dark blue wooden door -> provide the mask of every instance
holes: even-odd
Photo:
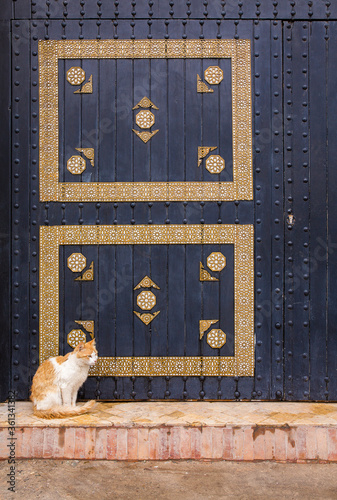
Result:
[[[27,11],[19,2],[11,2],[12,53],[12,312],[11,384],[21,399],[28,396],[30,381],[39,363],[50,356],[66,353],[79,342],[96,337],[100,359],[80,394],[82,398],[117,399],[242,399],[333,400],[337,398],[334,326],[334,235],[333,170],[335,93],[334,39],[337,35],[334,7],[315,2],[297,7],[291,2],[262,8],[259,2],[157,2],[58,2],[33,1]]]

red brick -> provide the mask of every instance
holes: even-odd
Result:
[[[255,427],[254,429],[253,427],[253,436],[254,456],[254,460],[265,460],[265,434],[264,429],[259,428]]]
[[[128,430],[125,428],[118,428],[117,431],[117,452],[116,456],[117,460],[125,460],[127,457],[127,434]]]
[[[172,427],[170,430],[170,459],[180,459],[181,456],[180,451],[181,442],[180,439],[181,428],[179,427]]]
[[[142,428],[138,429],[138,459],[141,460],[147,460],[149,457],[149,429],[147,428]]]
[[[66,429],[65,427],[64,446],[64,452],[63,457],[69,459],[73,459],[74,457],[75,445],[75,428],[71,427],[67,427]]]
[[[242,428],[237,428],[233,429],[233,459],[236,460],[243,460],[244,444],[244,429]]]
[[[25,427],[23,431],[22,448],[22,454],[21,458],[32,458],[32,450],[33,452],[32,443],[32,438],[31,440],[33,428],[29,427]]]
[[[89,427],[85,429],[85,458],[88,459],[94,459],[95,457],[95,451],[96,433],[96,429],[97,428]]]
[[[85,428],[80,427],[75,429],[75,441],[74,458],[77,459],[82,459],[86,458],[85,453],[85,444],[86,432]]]
[[[162,460],[167,460],[169,457],[169,437],[168,432],[169,434],[169,428],[165,427],[163,427],[159,429],[159,459]]]
[[[138,456],[138,430],[135,428],[131,429],[128,429],[127,442],[127,456],[128,460],[137,460]]]
[[[299,426],[296,430],[296,440],[295,438],[296,444],[296,456],[297,460],[305,460],[306,458],[306,432],[304,427],[303,426]]]
[[[290,461],[296,461],[297,459],[296,444],[296,428],[288,428],[286,431],[287,438],[286,440],[287,460]]]
[[[190,459],[191,457],[191,428],[186,427],[182,427],[184,428],[181,428],[180,443],[180,455],[182,459]]]
[[[311,426],[307,426],[305,430],[306,434],[306,459],[312,459],[316,460],[318,458],[317,453],[316,429],[316,428]]]
[[[327,428],[317,427],[316,430],[317,455],[319,460],[327,460],[328,458],[328,437]]]
[[[58,433],[56,428],[49,427],[45,427],[44,430],[43,454],[43,458],[53,458],[54,454],[54,444],[57,437]]]
[[[34,427],[32,433],[32,457],[35,458],[42,458],[43,454],[43,443],[44,439],[43,432],[43,428],[39,427]]]
[[[244,441],[243,456],[243,460],[247,461],[251,461],[254,460],[254,456],[253,435],[253,430],[251,427],[248,427],[244,428]]]
[[[202,432],[200,428],[191,428],[191,458],[197,460],[201,458],[201,432]]]
[[[276,460],[285,461],[286,459],[286,435],[285,431],[281,428],[276,427],[275,430],[275,458]]]
[[[223,459],[226,460],[232,460],[234,455],[233,450],[233,430],[231,427],[225,428],[223,428]]]
[[[265,449],[265,459],[268,460],[274,460],[275,458],[275,429],[274,427],[270,428],[266,427],[265,430],[264,441],[266,442],[264,443]]]
[[[335,428],[329,428],[328,431],[328,460],[333,461],[337,461],[337,429]]]
[[[156,429],[150,429],[149,432],[149,459],[152,460],[158,460],[159,458],[159,430],[155,428]]]
[[[209,427],[203,427],[201,430],[201,458],[212,458],[212,429]]]
[[[16,456],[17,458],[21,458],[22,456],[22,451],[23,435],[24,429],[22,428],[20,428],[15,430],[16,446]]]
[[[109,428],[107,431],[107,447],[106,458],[109,460],[114,460],[116,459],[117,451],[117,429],[115,428]]]
[[[107,434],[107,429],[105,428],[96,428],[96,432],[95,451],[95,458],[98,459],[104,459],[106,458],[107,438],[106,440]]]
[[[212,430],[212,458],[216,459],[220,459],[222,458],[223,450],[223,429],[218,427],[213,427]]]

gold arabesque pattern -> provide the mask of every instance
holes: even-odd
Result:
[[[106,201],[222,201],[249,200],[253,199],[252,168],[251,95],[251,87],[250,40],[58,40],[45,40],[39,42],[40,139],[39,143],[40,167],[40,201]],[[230,58],[232,65],[232,90],[233,182],[142,182],[132,183],[122,182],[110,183],[88,182],[59,183],[58,93],[58,59],[138,59],[160,58],[207,58]],[[92,90],[92,77],[78,92],[83,92],[85,86],[90,85]],[[150,137],[139,138],[149,140]]]
[[[106,357],[100,358],[97,365],[90,371],[91,375],[102,376],[253,376],[254,372],[254,276],[253,225],[171,225],[143,225],[125,226],[121,225],[107,226],[102,225],[86,226],[41,226],[40,231],[40,265],[39,269],[40,285],[40,340],[39,345],[40,363],[48,358],[59,354],[59,249],[60,245],[85,245],[192,244],[204,245],[211,244],[234,244],[234,326],[234,348],[235,356],[157,357]]]

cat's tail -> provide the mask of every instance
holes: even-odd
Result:
[[[71,407],[63,406],[57,406],[50,409],[44,410],[37,410],[34,405],[34,415],[40,418],[50,419],[55,418],[64,418],[71,417],[84,414],[88,412],[93,409],[96,404],[96,400],[91,400],[87,402],[82,406]]]

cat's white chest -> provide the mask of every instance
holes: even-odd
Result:
[[[71,355],[68,360],[61,364],[58,363],[55,359],[51,359],[54,367],[57,379],[57,385],[62,389],[70,386],[74,387],[78,387],[82,385],[86,379],[88,374],[89,366],[79,366],[75,359]]]

